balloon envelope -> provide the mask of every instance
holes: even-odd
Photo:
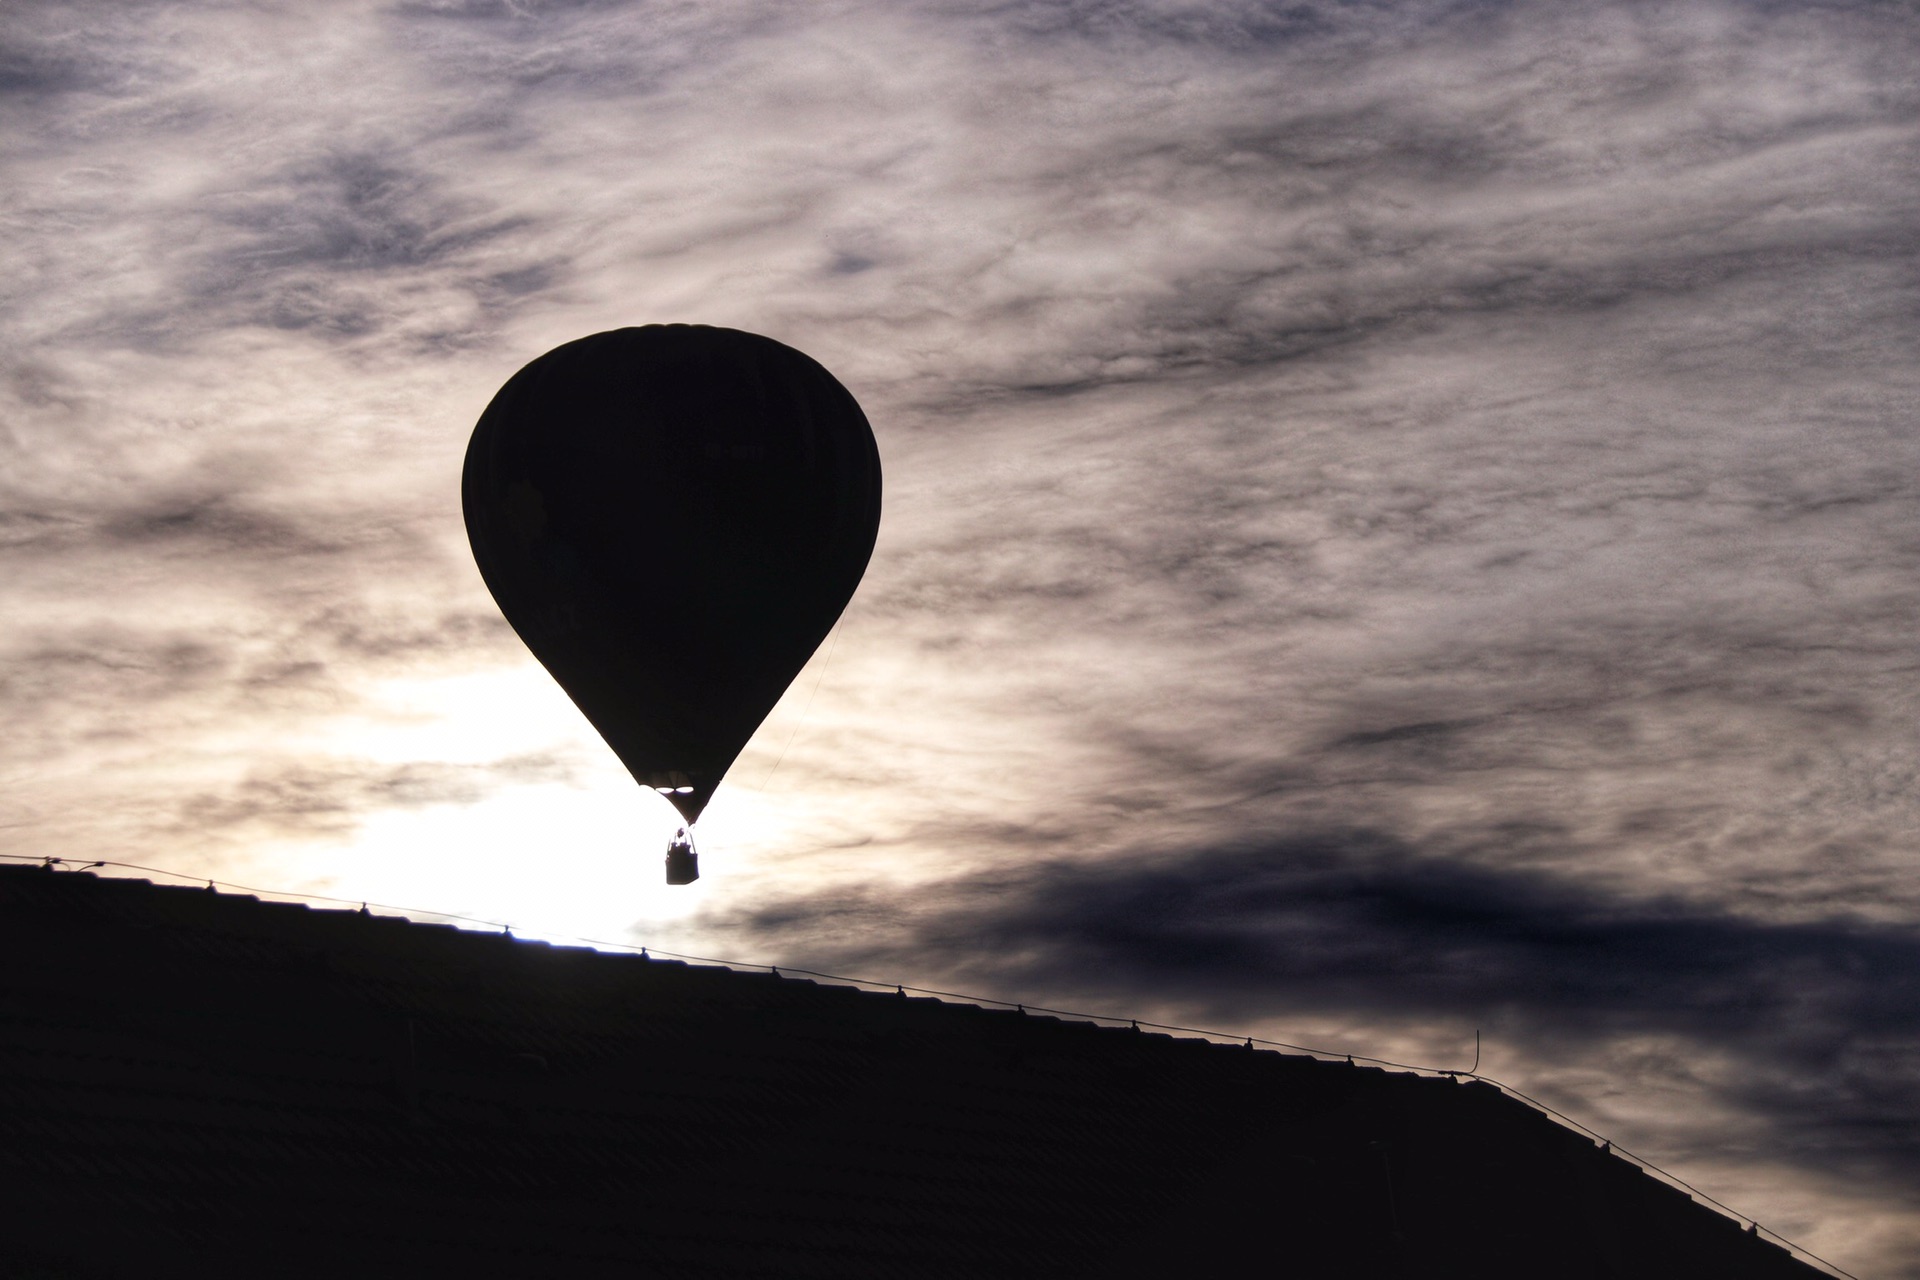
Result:
[[[819,363],[771,339],[730,329],[666,324],[610,331],[565,344],[528,364],[504,386],[481,416],[466,454],[462,499],[470,541],[482,575],[509,622],[641,783],[664,792],[689,823],[698,817],[727,769],[840,615],[869,561],[878,527],[882,475],[874,436],[854,398]]]

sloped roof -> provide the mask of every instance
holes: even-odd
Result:
[[[1808,1277],[1815,1270],[1490,1086],[733,970],[565,948],[431,925],[81,873],[0,867],[0,1170],[13,1223],[0,1239],[0,1272],[13,1276],[448,1274],[585,1277],[977,1277],[1186,1274],[1254,1261],[1261,1274],[1364,1277]]]

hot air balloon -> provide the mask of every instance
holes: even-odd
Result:
[[[463,504],[470,543],[481,574],[510,624],[640,782],[669,799],[687,824],[669,852],[668,883],[698,878],[689,832],[736,756],[840,616],[864,571],[877,536],[882,477],[873,433],[854,398],[820,364],[780,342],[742,331],[694,325],[654,325],[599,333],[561,346],[525,365],[496,395],[474,428],[463,470]]]

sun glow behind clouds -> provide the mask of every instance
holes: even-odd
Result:
[[[860,852],[862,836],[882,815],[846,813],[834,789],[780,788],[782,766],[799,766],[837,732],[833,715],[817,701],[826,655],[816,653],[724,782],[696,831],[704,878],[691,886],[667,887],[661,858],[681,819],[664,798],[637,784],[552,677],[532,659],[503,668],[387,679],[364,691],[365,710],[326,722],[307,745],[312,758],[473,778],[473,786],[362,812],[353,830],[335,839],[293,841],[256,851],[287,883],[273,885],[499,922],[526,936],[663,942],[676,924],[696,917],[716,883],[757,896],[777,894]]]
[[[618,942],[636,920],[673,919],[692,910],[693,898],[668,894],[660,883],[660,859],[678,821],[668,805],[634,783],[548,674],[531,659],[508,667],[384,681],[368,693],[369,711],[328,723],[315,747],[324,754],[381,764],[471,771],[476,789],[435,803],[372,809],[340,843],[307,844],[292,856],[299,869],[335,894],[498,921],[527,933],[589,934]]]

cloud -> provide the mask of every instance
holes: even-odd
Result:
[[[846,380],[877,426],[888,501],[874,564],[834,642],[716,800],[710,928],[776,946],[1252,1018],[1365,1016],[1417,1043],[1451,1019],[1500,1029],[1523,1071],[1580,1095],[1566,1043],[1666,1100],[1642,1132],[1690,1132],[1700,1109],[1759,1122],[1802,1169],[1916,1184],[1899,1089],[1920,819],[1911,618],[1920,606],[1914,345],[1916,32],[1901,6],[1155,3],[1146,0],[818,5],[422,2],[356,5],[13,5],[0,20],[0,88],[20,121],[0,174],[14,202],[0,312],[0,711],[7,826],[60,853],[239,858],[286,837],[350,867],[373,818],[471,811],[443,885],[486,918],[485,839],[511,792],[522,846],[545,821],[505,760],[602,759],[589,730],[528,710],[528,742],[467,749],[513,719],[462,674],[528,670],[465,553],[456,495],[464,441],[489,394],[531,356],[584,332],[659,319],[732,324],[794,342]]]
[[[493,253],[516,228],[517,220],[443,194],[434,177],[406,164],[399,147],[322,150],[280,170],[256,175],[240,190],[216,194],[197,210],[211,231],[226,233],[182,271],[178,287],[194,301],[185,308],[173,303],[153,323],[177,341],[183,312],[200,328],[255,324],[346,339],[400,336],[412,344],[478,341],[506,313],[555,281],[560,264]],[[421,312],[444,313],[448,324],[437,331],[417,328]]]
[[[238,827],[252,837],[337,836],[348,834],[370,814],[384,810],[471,804],[498,786],[570,781],[574,772],[569,763],[551,754],[537,754],[465,766],[425,762],[385,765],[370,761],[339,760],[323,765],[299,761],[257,768],[224,792],[209,791],[186,797],[178,803],[176,823],[183,833],[226,838]]]

